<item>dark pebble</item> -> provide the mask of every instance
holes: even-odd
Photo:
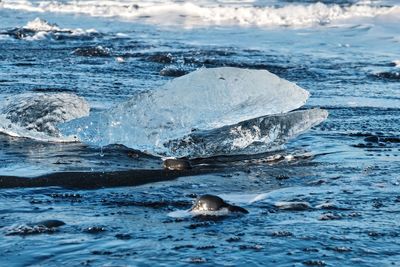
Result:
[[[84,232],[92,234],[95,234],[106,231],[107,230],[103,227],[99,227],[95,226],[93,227],[89,227],[84,229]]]
[[[192,257],[194,258],[190,258],[189,261],[191,263],[205,263],[208,261],[204,258],[200,257]]]
[[[232,242],[237,242],[241,240],[241,238],[237,236],[233,237],[231,237],[227,239],[226,240],[226,241],[231,243]]]
[[[375,136],[371,136],[364,138],[364,141],[367,142],[378,143],[379,141],[379,137]]]
[[[289,179],[289,176],[285,175],[280,175],[276,176],[277,181],[278,180],[282,180]]]
[[[264,247],[262,246],[257,244],[255,245],[240,245],[239,248],[241,250],[254,250],[258,251],[262,249]]]
[[[172,249],[178,250],[188,248],[194,248],[194,246],[190,244],[186,245],[182,245],[176,246]]]
[[[167,159],[163,161],[163,165],[164,169],[171,170],[187,170],[192,168],[192,167],[189,160],[181,159]]]
[[[306,260],[308,261],[304,261],[303,264],[309,266],[326,266],[326,263],[324,261],[318,260]]]
[[[49,228],[54,228],[59,227],[64,225],[66,224],[62,221],[58,220],[43,220],[45,221],[41,221],[37,223],[36,224],[36,225],[41,226],[43,226]]]
[[[284,237],[293,236],[293,233],[292,233],[288,231],[274,231],[276,232],[272,232],[271,235],[271,236],[278,237]]]

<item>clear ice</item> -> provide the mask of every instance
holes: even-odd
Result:
[[[203,68],[168,82],[158,89],[138,93],[129,100],[105,112],[91,114],[90,116],[73,120],[60,126],[61,132],[65,135],[72,136],[85,143],[97,146],[104,146],[110,144],[119,144],[153,154],[181,157],[186,156],[190,157],[245,153],[259,153],[270,151],[278,144],[282,143],[322,121],[327,117],[326,111],[317,109],[283,114],[301,107],[307,101],[309,94],[306,90],[265,70],[254,70],[226,67],[209,69]],[[196,141],[187,146],[185,140],[198,140],[200,136],[207,141]],[[284,115],[267,116],[281,113]]]
[[[0,132],[17,137],[24,137],[44,141],[71,141],[74,139],[62,138],[57,126],[59,124],[77,118],[89,115],[90,108],[88,103],[82,98],[74,94],[66,93],[25,93],[4,98],[0,103]]]

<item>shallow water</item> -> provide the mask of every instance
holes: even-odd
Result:
[[[113,11],[127,2],[98,2],[78,1],[92,7],[88,12],[62,11],[63,7],[33,9],[40,1],[1,1],[0,6],[0,98],[27,92],[73,92],[88,101],[93,111],[101,111],[122,102],[139,90],[153,89],[171,79],[201,67],[229,66],[268,70],[307,89],[312,94],[304,108],[320,107],[329,111],[329,117],[326,121],[288,143],[283,149],[274,153],[287,156],[280,160],[270,161],[272,154],[196,159],[192,163],[194,169],[180,173],[163,171],[161,159],[117,145],[101,149],[76,143],[51,143],[0,135],[0,264],[14,266],[38,265],[55,266],[60,264],[97,266],[124,265],[134,266],[199,264],[217,266],[233,265],[332,266],[352,265],[363,266],[397,266],[400,259],[400,163],[400,117],[399,68],[400,52],[399,7],[396,1],[373,1],[367,4],[367,16],[357,17],[355,11],[344,17],[318,15],[318,10],[358,7],[359,1],[323,1],[323,7],[307,1],[258,1],[245,3],[219,3],[222,7],[239,7],[236,19],[220,20],[198,17],[189,6],[181,10],[178,2],[160,1],[155,4],[159,9],[139,11],[137,15],[118,15],[106,13],[101,5],[114,3]],[[229,202],[246,208],[250,214],[221,217],[173,217],[170,213],[188,210],[196,197],[206,193],[219,195]],[[278,20],[266,20],[262,14],[255,13],[251,20],[241,20],[243,8],[258,6],[262,9],[273,5],[275,9],[267,11],[285,16],[285,26]],[[61,31],[44,33],[21,31],[22,27],[37,17],[58,25]],[[303,210],[281,210],[273,204],[283,201],[300,201],[309,203],[311,208]],[[29,225],[48,219],[58,219],[67,224],[56,229],[43,229]],[[42,177],[38,187],[23,188],[22,176],[33,180]],[[201,0],[201,7],[216,12],[214,3]],[[162,6],[168,6],[173,15],[167,23]],[[311,13],[301,13],[298,5],[310,6]],[[94,174],[82,182],[79,175],[84,172]],[[312,21],[301,19],[300,14],[306,14]]]

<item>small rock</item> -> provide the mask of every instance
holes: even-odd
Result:
[[[89,227],[84,229],[84,232],[92,234],[95,234],[106,231],[107,230],[103,227],[99,227],[95,226],[93,227]]]
[[[35,225],[39,226],[43,226],[49,228],[54,228],[59,227],[64,225],[66,224],[62,221],[58,220],[43,220],[45,221],[41,221],[35,224]]]
[[[237,242],[241,240],[241,238],[237,236],[233,236],[235,237],[231,237],[225,240],[230,243],[233,242]]]
[[[301,211],[306,210],[311,208],[311,205],[307,202],[276,202],[274,205],[278,208],[284,210],[297,211]]]
[[[303,264],[309,266],[326,266],[326,263],[324,261],[318,260],[306,260],[308,261],[304,261]]]
[[[163,165],[164,169],[175,171],[176,170],[187,170],[192,168],[192,167],[189,160],[181,159],[167,159],[163,161]]]
[[[192,257],[194,258],[190,258],[189,261],[191,263],[205,263],[208,261],[204,258],[200,257]]]
[[[293,233],[292,233],[288,231],[274,231],[276,232],[272,232],[271,235],[271,236],[278,237],[284,237],[293,236]]]
[[[364,141],[367,142],[378,143],[379,141],[379,137],[375,136],[371,136],[364,138]]]
[[[258,251],[262,249],[264,247],[262,246],[257,244],[255,245],[240,245],[239,248],[241,250],[254,250]]]

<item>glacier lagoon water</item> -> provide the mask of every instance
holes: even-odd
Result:
[[[60,1],[47,4],[42,1],[4,1],[0,2],[0,94],[2,99],[25,93],[73,93],[85,98],[94,112],[106,110],[123,102],[139,90],[151,90],[178,76],[202,67],[219,67],[226,66],[267,70],[310,91],[311,96],[304,108],[322,108],[329,111],[329,119],[288,143],[283,150],[269,154],[198,159],[192,162],[193,169],[180,174],[164,172],[161,168],[161,159],[119,146],[108,146],[102,150],[77,143],[67,144],[34,141],[4,135],[0,136],[0,171],[2,176],[17,176],[10,180],[2,178],[0,213],[1,240],[0,261],[3,265],[132,265],[212,265],[287,266],[321,265],[396,266],[399,261],[399,205],[400,189],[399,105],[399,8],[396,1],[364,3],[357,1],[325,1],[317,5],[308,1],[260,1],[245,3],[203,2],[181,6],[179,2],[157,1],[152,9],[137,3],[121,1],[95,3],[83,0],[64,7],[69,1]],[[188,210],[194,197],[206,193],[215,194],[250,211],[248,215],[211,218],[171,217],[171,213]],[[54,182],[52,187],[38,183],[36,188],[14,188],[27,182],[19,177],[34,177],[48,173],[68,173],[63,177],[55,175],[43,179]],[[149,170],[138,176],[162,182],[137,186],[125,172],[136,169]],[[46,219],[61,219],[66,225],[50,230],[31,226]],[[308,202],[310,208],[298,210],[281,210],[274,204],[284,202]],[[98,174],[110,175],[118,171],[118,176],[113,183]],[[92,177],[80,177],[68,172],[97,174]],[[44,27],[36,17],[58,25]],[[109,188],[132,183],[127,187]]]

